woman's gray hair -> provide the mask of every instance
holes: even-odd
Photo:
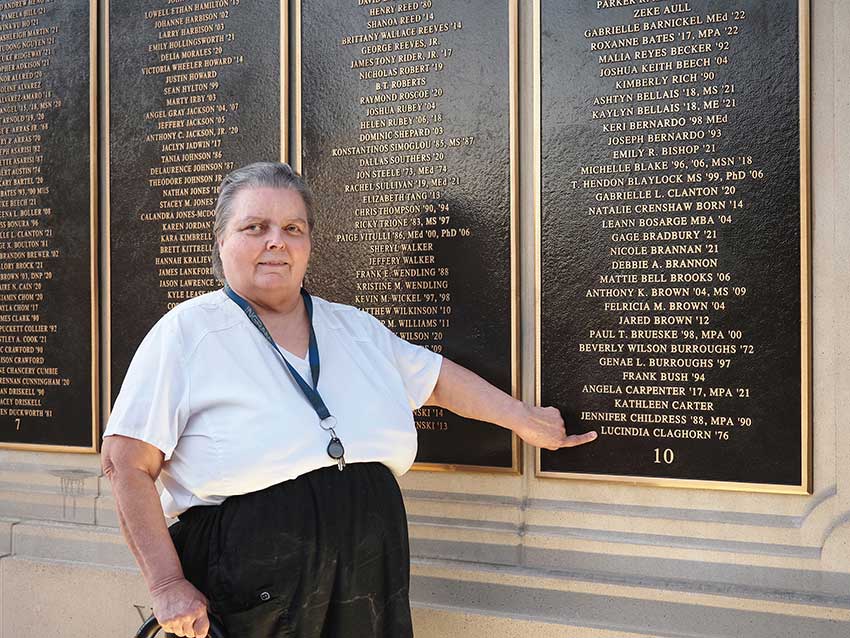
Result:
[[[226,283],[218,243],[219,238],[223,235],[232,216],[234,202],[240,191],[251,188],[268,188],[291,189],[300,195],[305,205],[310,232],[315,226],[313,194],[300,175],[294,172],[288,164],[273,162],[256,162],[237,169],[225,176],[221,183],[215,210],[214,237],[212,252],[212,265],[213,275],[222,283]]]

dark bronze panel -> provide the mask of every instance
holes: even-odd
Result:
[[[331,300],[356,305],[371,313],[404,338],[436,350],[473,369],[508,393],[513,389],[512,319],[511,72],[514,48],[511,2],[427,0],[407,3],[312,1],[300,4],[301,154],[303,173],[317,194],[318,208],[314,250],[308,281],[310,289]],[[516,444],[510,432],[491,425],[466,421],[441,409],[425,408],[418,415],[419,465],[518,470]]]
[[[807,262],[806,170],[800,159],[807,107],[801,99],[799,10],[797,1],[719,0],[635,3],[542,0],[540,7],[542,207],[541,216],[541,401],[559,406],[574,429],[599,431],[599,441],[581,448],[540,454],[540,474],[701,481],[736,484],[738,489],[802,491],[808,487]]]
[[[159,0],[118,0],[110,3],[109,25],[110,103],[110,199],[109,203],[111,396],[114,400],[134,351],[148,330],[167,310],[183,300],[219,288],[209,269],[214,208],[218,182],[231,169],[257,160],[280,160],[280,88],[280,8],[279,1],[173,4]]]
[[[95,450],[97,392],[94,331],[96,292],[92,235],[96,230],[92,144],[94,122],[90,90],[96,82],[90,22],[94,8],[88,0],[75,0],[0,9],[0,244],[0,447],[88,452]]]

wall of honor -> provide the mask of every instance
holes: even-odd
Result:
[[[212,227],[218,184],[231,169],[260,159],[279,160],[283,153],[281,92],[284,88],[281,41],[285,16],[278,1],[248,2],[233,1],[176,3],[160,0],[133,1],[113,0],[108,8],[109,109],[108,298],[109,397],[114,400],[135,349],[149,329],[168,310],[183,300],[221,287],[211,273]]]
[[[98,445],[97,302],[97,228],[96,81],[94,3],[84,0],[64,2],[17,2],[0,4],[0,447],[62,451],[95,451]]]
[[[296,137],[301,143],[295,159],[317,196],[317,226],[307,288],[332,300],[361,307],[404,338],[444,354],[474,370],[507,392],[517,392],[515,156],[515,122],[516,8],[514,2],[423,0],[411,3],[313,0],[297,4],[299,36],[297,42]],[[494,425],[469,422],[440,408],[424,407],[415,415],[419,436],[418,468],[456,468],[519,471],[519,446],[510,432]]]
[[[767,6],[753,0],[645,3],[646,8],[614,3],[540,3],[537,8],[536,159],[538,198],[537,401],[559,406],[572,427],[600,431],[594,446],[538,454],[539,476],[641,480],[734,489],[801,491],[809,490],[808,243],[805,70],[796,0]],[[334,4],[115,2],[105,16],[108,108],[106,390],[113,399],[138,342],[158,318],[181,301],[218,287],[209,265],[216,186],[226,172],[251,160],[284,158],[289,99],[293,101],[294,159],[318,195],[318,225],[308,286],[316,293],[369,311],[402,337],[444,353],[515,395],[519,392],[518,296],[517,7],[514,2],[454,5],[443,0]],[[96,383],[92,220],[94,216],[91,81],[93,48],[54,60],[68,22],[91,31],[90,6],[37,3],[8,13],[7,148],[9,155],[7,282],[4,406],[9,416],[4,442],[96,448]],[[520,471],[520,445],[506,430],[426,407],[416,414],[420,441],[418,468]],[[59,144],[91,160],[44,173]],[[73,407],[75,433],[51,420],[56,400]],[[57,187],[46,181],[77,171],[56,202]],[[80,351],[56,351],[61,331]],[[287,85],[288,47],[294,47],[292,92]],[[69,223],[65,210],[87,211],[82,223]]]
[[[596,429],[601,436],[593,446],[540,454],[539,473],[544,476],[665,480],[667,484],[776,491],[809,490],[808,258],[807,103],[801,92],[801,44],[797,0],[766,3],[752,0],[646,3],[564,2],[540,2],[540,219],[539,398],[558,406],[580,430]]]

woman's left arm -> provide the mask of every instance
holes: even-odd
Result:
[[[435,388],[425,404],[443,407],[461,416],[493,423],[511,430],[522,438],[528,444],[552,450],[564,447],[571,447],[594,441],[598,435],[594,431],[568,436],[559,410],[553,407],[535,407],[518,400],[500,390],[469,370],[444,358]]]

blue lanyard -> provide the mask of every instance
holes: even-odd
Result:
[[[320,372],[320,358],[312,320],[313,316],[313,307],[311,297],[305,290],[301,290],[308,317],[310,329],[309,336],[309,360],[311,368],[313,387],[309,385],[289,362],[280,350],[261,319],[251,305],[228,285],[225,285],[224,290],[228,297],[242,309],[249,319],[277,352],[285,366],[319,417],[321,421],[328,419],[331,415],[318,391],[318,384]]]
[[[330,413],[318,391],[318,384],[320,372],[320,360],[316,337],[313,327],[313,308],[311,296],[302,288],[301,293],[308,316],[310,330],[308,351],[313,383],[313,388],[308,384],[289,362],[280,350],[259,316],[250,304],[227,285],[223,288],[228,297],[242,309],[249,319],[277,352],[286,368],[316,412],[320,420],[319,426],[331,435],[331,439],[326,450],[328,456],[337,462],[338,468],[341,472],[346,466],[344,457],[345,449],[334,429],[336,420]],[[324,424],[325,420],[329,420],[329,425]]]

